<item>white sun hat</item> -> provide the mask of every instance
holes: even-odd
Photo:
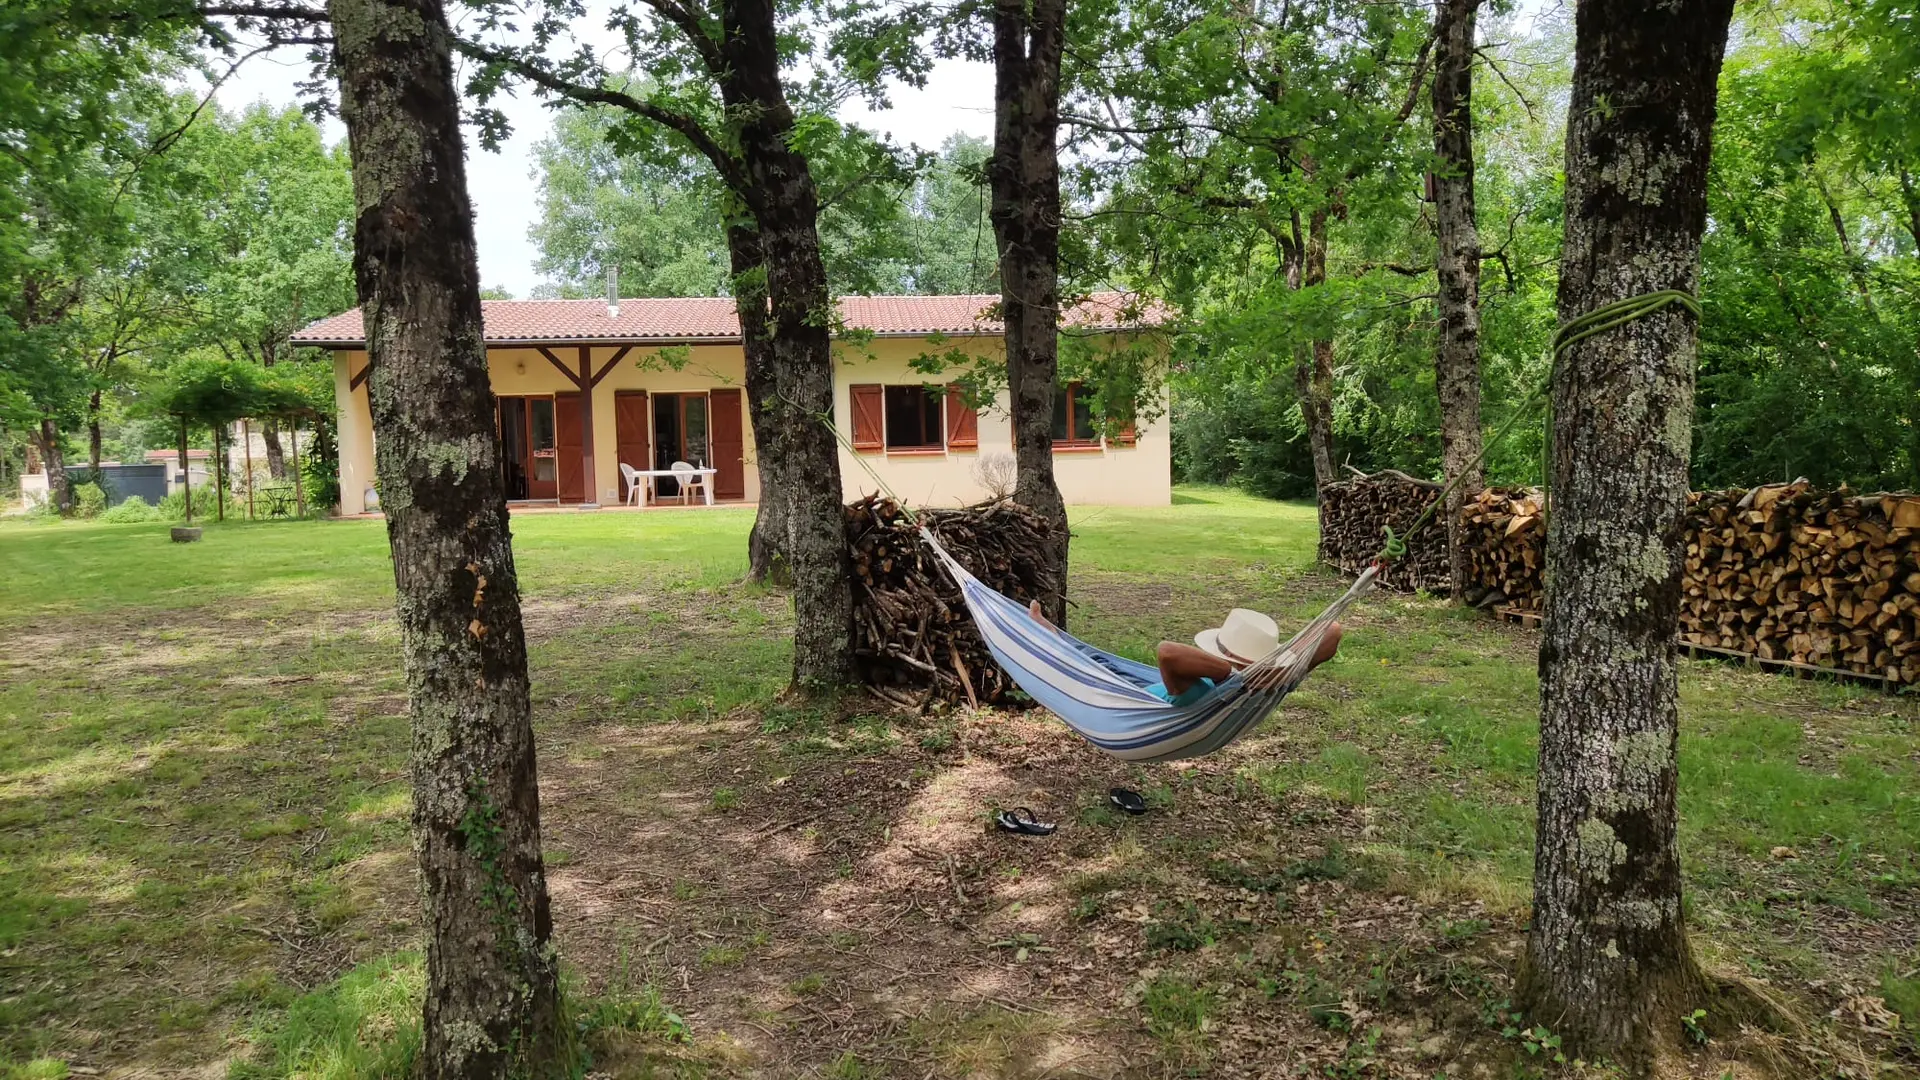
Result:
[[[1280,645],[1279,629],[1275,621],[1263,613],[1243,608],[1231,609],[1221,627],[1205,629],[1194,636],[1195,644],[1203,650],[1234,663],[1244,665],[1261,659]]]

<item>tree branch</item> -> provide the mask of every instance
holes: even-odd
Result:
[[[719,79],[727,68],[721,52],[720,42],[712,37],[693,10],[675,0],[643,0],[646,4],[678,28],[687,38],[690,44],[700,56],[709,73]]]
[[[1436,25],[1423,42],[1417,53],[1413,71],[1409,81],[1407,95],[1396,115],[1398,121],[1403,123],[1409,119],[1417,105],[1420,96],[1419,92],[1424,81],[1432,50],[1436,42],[1439,28],[1436,20]]]
[[[1523,91],[1508,78],[1499,62],[1484,51],[1484,47],[1475,47],[1473,53],[1486,61],[1489,67],[1512,92],[1522,105],[1528,116],[1530,121],[1536,120],[1534,107]]]
[[[219,4],[202,6],[196,9],[202,17],[228,17],[303,22],[321,24],[327,23],[330,19],[325,11],[296,4]]]
[[[1410,277],[1419,277],[1434,272],[1435,267],[1431,265],[1421,266],[1411,266],[1395,262],[1366,262],[1361,264],[1358,269],[1358,275],[1364,275],[1375,270],[1385,270],[1401,276]]]
[[[510,71],[545,91],[578,103],[611,106],[659,124],[680,135],[713,166],[723,182],[751,207],[758,206],[755,192],[739,163],[701,123],[696,117],[648,102],[623,91],[589,85],[564,78],[522,57],[455,37],[454,48],[463,55]]]

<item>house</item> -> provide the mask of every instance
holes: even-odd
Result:
[[[759,497],[752,431],[744,406],[744,359],[733,301],[728,298],[484,301],[484,330],[510,501],[582,506],[621,505],[629,496],[621,467],[664,470],[679,461],[712,468],[712,494],[718,502],[753,502]],[[1004,393],[981,410],[969,409],[961,394],[911,366],[915,357],[964,353],[995,364],[1004,358],[1000,324],[989,317],[998,296],[849,296],[839,301],[844,332],[836,341],[834,420],[843,436],[841,468],[846,498],[879,488],[874,474],[911,503],[959,505],[986,497],[979,466],[1013,450]],[[1109,440],[1096,430],[1088,387],[1064,386],[1054,420],[1056,471],[1065,500],[1078,504],[1167,505],[1172,493],[1165,401]],[[334,351],[342,514],[375,508],[373,444],[366,380],[371,372],[358,309],[311,324],[291,340]],[[1139,341],[1141,329],[1117,294],[1098,294],[1063,319],[1083,341]],[[674,480],[661,479],[651,497],[674,498]]]
[[[146,450],[144,457],[145,464],[166,466],[166,494],[172,494],[182,485],[183,477],[179,462],[178,449],[166,448]],[[187,451],[188,470],[191,476],[185,478],[196,488],[205,486],[211,479],[210,469],[211,451],[190,447]]]
[[[151,504],[174,492],[180,483],[177,451],[172,449],[146,450],[142,463],[102,460],[101,473],[111,504],[116,505],[136,495]],[[20,473],[20,500],[27,506],[42,506],[49,496],[50,482],[42,464],[37,471]],[[207,462],[209,451],[191,448],[188,453],[193,485],[200,486],[208,481]],[[85,482],[89,469],[86,460],[67,464],[69,482]]]

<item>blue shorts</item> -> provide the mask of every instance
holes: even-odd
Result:
[[[1154,682],[1145,688],[1175,706],[1182,707],[1194,705],[1215,689],[1215,682],[1206,678],[1202,678],[1178,695],[1171,695],[1163,682]]]

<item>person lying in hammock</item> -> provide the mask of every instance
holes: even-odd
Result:
[[[1232,674],[1268,655],[1282,643],[1277,624],[1269,616],[1248,609],[1234,608],[1221,626],[1196,633],[1194,646],[1172,641],[1160,641],[1155,654],[1162,680],[1145,688],[1178,708],[1196,704]],[[1339,623],[1333,622],[1309,661],[1308,672],[1326,662],[1337,652],[1343,631]],[[1257,689],[1280,682],[1290,674],[1285,667],[1271,667],[1254,674],[1247,683]],[[1037,599],[1029,605],[1030,616],[1050,628]]]

